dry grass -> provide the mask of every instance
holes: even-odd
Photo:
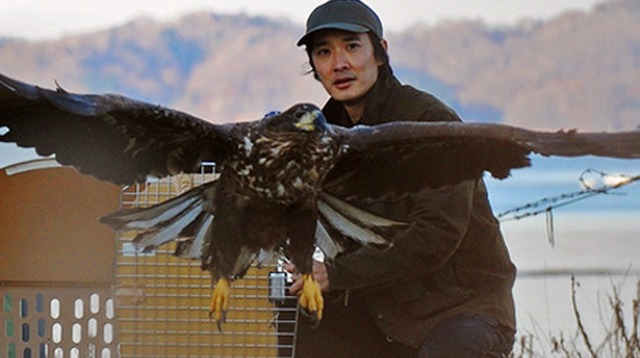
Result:
[[[584,326],[576,298],[576,289],[581,284],[572,276],[571,285],[571,300],[576,323],[576,330],[574,334],[567,336],[563,334],[546,336],[529,333],[520,335],[517,340],[511,358],[565,357],[569,358],[580,357],[602,358],[606,357],[617,358],[629,358],[640,357],[640,339],[638,330],[640,318],[640,279],[636,284],[636,295],[631,301],[631,322],[626,321],[624,312],[625,304],[620,297],[620,288],[613,286],[611,292],[606,295],[606,304],[601,315],[610,319],[604,321],[605,334],[597,338]]]

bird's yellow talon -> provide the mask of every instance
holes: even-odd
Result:
[[[209,312],[209,317],[217,321],[220,328],[220,323],[224,321],[227,311],[229,307],[230,297],[230,283],[226,278],[222,278],[217,281],[214,288],[211,300]]]
[[[309,312],[316,315],[314,316],[318,321],[322,319],[322,315],[324,306],[324,301],[322,295],[321,289],[317,282],[316,283],[311,274],[304,274],[303,277],[303,286],[300,292],[298,300],[301,307],[305,309]]]

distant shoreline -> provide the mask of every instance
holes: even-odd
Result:
[[[626,270],[620,269],[614,269],[582,268],[580,269],[539,269],[541,270],[532,269],[522,270],[517,272],[517,277],[520,278],[556,277],[568,276],[585,277],[617,276],[640,276],[640,268]]]

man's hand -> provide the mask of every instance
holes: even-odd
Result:
[[[320,287],[323,292],[328,291],[329,285],[329,280],[325,264],[317,261],[313,261],[312,272],[314,279]],[[285,263],[284,266],[285,270],[292,274],[292,277],[294,281],[289,290],[293,294],[297,294],[303,286],[303,280],[302,276],[298,271],[296,267],[291,263]]]

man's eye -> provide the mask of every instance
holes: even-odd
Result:
[[[323,56],[328,54],[329,52],[329,50],[327,49],[319,49],[315,51],[315,55],[318,56]]]
[[[349,43],[347,46],[347,48],[351,50],[356,49],[360,47],[360,44],[358,43]]]

